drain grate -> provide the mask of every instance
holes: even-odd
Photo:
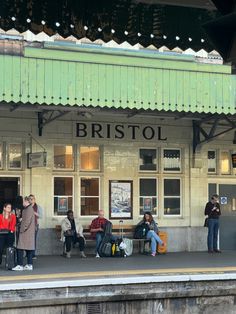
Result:
[[[102,314],[102,310],[101,303],[89,303],[91,304],[87,304],[87,314]]]

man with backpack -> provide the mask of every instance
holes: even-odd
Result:
[[[90,231],[93,238],[96,239],[96,258],[99,258],[100,256],[98,252],[101,242],[104,236],[104,228],[105,224],[109,221],[104,217],[104,210],[99,210],[98,213],[98,217],[93,220],[92,221],[90,227]]]

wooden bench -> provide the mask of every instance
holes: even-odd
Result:
[[[147,241],[148,242],[150,241],[146,239],[135,239],[133,238],[134,232],[136,225],[122,225],[123,229],[123,237],[131,239],[138,244],[138,249],[140,253],[144,251],[144,245]],[[93,241],[95,246],[95,241],[91,236],[90,229],[90,225],[85,225],[87,226],[83,226],[83,234],[86,240],[86,243],[93,243]],[[115,236],[121,236],[120,229],[121,226],[119,225],[114,225],[113,223],[112,230],[112,234]],[[56,225],[55,228],[56,234],[58,239],[62,238],[61,237],[61,225]]]

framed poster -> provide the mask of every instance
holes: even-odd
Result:
[[[67,212],[68,208],[68,201],[67,197],[58,197],[58,212]]]
[[[133,213],[133,182],[131,181],[121,181],[123,180],[116,181],[110,180],[109,183],[109,218],[112,219],[121,219],[119,218],[128,219],[132,219]]]

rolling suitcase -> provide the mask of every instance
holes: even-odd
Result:
[[[122,252],[123,249],[123,254],[120,255],[125,257],[127,256],[131,256],[133,252],[133,240],[128,238],[124,238],[123,235],[123,220],[120,220],[119,224],[120,224],[120,242],[119,247]]]
[[[158,244],[157,247],[157,253],[159,254],[163,254],[167,253],[167,244],[168,236],[166,232],[160,231],[159,234],[158,234],[161,239],[164,243],[164,246],[162,246]]]
[[[13,247],[9,247],[6,249],[6,253],[5,266],[7,270],[10,270],[16,266],[16,249]]]

